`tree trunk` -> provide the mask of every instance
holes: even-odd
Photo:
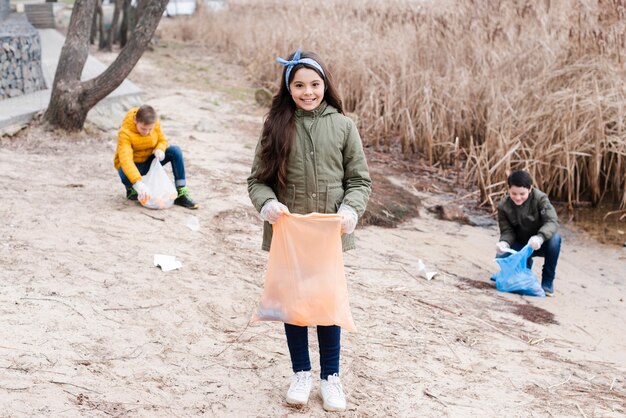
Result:
[[[44,118],[51,126],[71,131],[82,129],[89,110],[121,84],[134,67],[146,48],[167,6],[168,0],[157,0],[149,2],[140,16],[128,42],[111,65],[101,75],[81,83],[80,79],[83,68],[88,56],[91,21],[96,0],[77,0],[74,5],[65,43],[62,49],[54,80],[50,102]]]
[[[116,0],[115,5],[114,12],[111,25],[108,32],[107,45],[107,50],[112,52],[112,47],[114,43],[117,43],[119,37],[118,33],[119,21],[119,17],[124,5],[124,0]]]
[[[135,21],[133,22],[137,22],[138,17],[142,15],[150,0],[138,0],[137,3],[137,7]]]
[[[104,25],[104,16],[102,4],[102,0],[97,0],[96,7],[96,12],[99,16],[98,29],[98,34],[99,38],[98,47],[99,49],[103,49],[106,43]]]
[[[125,46],[128,41],[128,33],[130,29],[130,15],[132,7],[131,4],[131,0],[124,0],[124,7],[123,14],[120,31],[120,48],[126,47]]]
[[[100,0],[96,0],[95,5],[94,13],[93,14],[91,27],[90,34],[90,43],[91,45],[95,44],[96,37],[98,26],[98,19],[99,15],[101,18],[101,6],[99,6],[100,2]],[[99,7],[100,9],[100,14],[99,11]]]

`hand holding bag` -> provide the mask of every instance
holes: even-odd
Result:
[[[356,331],[349,305],[347,284],[345,276],[341,239],[341,216],[336,214],[323,214],[315,213],[304,215],[286,213],[281,215],[273,226],[273,233],[267,268],[263,293],[256,312],[253,316],[252,321],[278,321],[300,326],[315,325],[337,325],[347,330]]]
[[[528,244],[518,252],[512,250],[508,250],[512,253],[509,257],[495,259],[501,270],[495,275],[496,287],[499,291],[517,293],[525,295],[545,297],[545,293],[537,277],[531,270],[527,268],[527,260],[534,251]]]

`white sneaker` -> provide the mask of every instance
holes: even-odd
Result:
[[[286,398],[286,402],[291,405],[306,405],[308,401],[309,396],[312,386],[313,378],[310,371],[300,371],[293,375],[291,384],[288,390]]]
[[[323,408],[327,411],[336,411],[338,412],[345,411],[346,407],[346,401],[339,376],[336,374],[329,375],[327,380],[321,380],[320,392],[323,402]]]

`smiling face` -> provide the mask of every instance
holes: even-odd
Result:
[[[518,206],[522,205],[529,197],[530,189],[528,188],[516,186],[509,186],[509,195],[512,201]]]
[[[305,67],[297,70],[289,84],[291,97],[298,108],[309,111],[316,109],[320,104],[324,97],[324,80],[315,70]]]

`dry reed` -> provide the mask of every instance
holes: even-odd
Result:
[[[575,0],[555,2],[548,0],[460,0],[456,1],[382,0],[321,0],[317,2],[230,0],[228,9],[220,12],[201,11],[191,18],[169,21],[162,33],[165,38],[183,38],[200,43],[244,66],[258,83],[275,91],[281,68],[272,61],[275,56],[284,56],[298,47],[318,52],[328,63],[344,99],[346,110],[357,114],[365,143],[390,152],[401,152],[407,158],[423,157],[432,165],[456,168],[462,158],[466,185],[478,186],[482,203],[495,204],[503,192],[503,181],[510,169],[527,168],[538,185],[555,199],[565,201],[572,207],[583,200],[598,203],[602,198],[614,199],[626,208],[626,88],[624,84],[625,2],[616,0]]]

